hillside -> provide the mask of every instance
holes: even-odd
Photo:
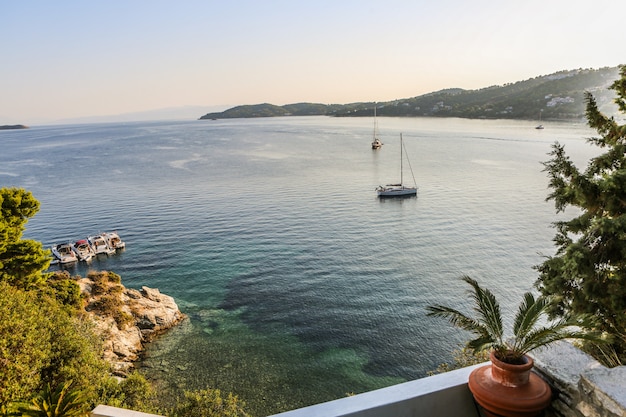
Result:
[[[452,88],[410,98],[376,103],[378,116],[411,117],[448,117],[502,119],[579,119],[584,118],[585,105],[583,92],[588,91],[594,95],[602,111],[612,115],[615,111],[613,103],[614,93],[607,88],[618,78],[618,67],[610,68],[568,70],[500,86],[492,86],[476,90],[468,90]],[[238,106],[219,113],[208,113],[199,119],[213,119],[320,115],[340,117],[372,117],[374,102],[362,103],[338,104],[301,103],[278,106],[266,103],[262,104]]]

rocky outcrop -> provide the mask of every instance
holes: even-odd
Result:
[[[185,318],[172,297],[161,293],[159,290],[143,286],[140,290],[125,288],[121,283],[118,275],[110,272],[98,272],[77,280],[86,303],[85,310],[95,323],[96,330],[104,339],[104,358],[112,364],[115,373],[121,376],[125,375],[133,366],[133,362],[137,360],[144,347],[153,337],[176,325]]]

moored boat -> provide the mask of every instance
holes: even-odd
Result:
[[[378,128],[376,114],[376,104],[374,107],[374,125],[373,140],[371,145],[372,149],[376,150],[381,148],[383,144],[381,140],[379,139],[378,134]]]
[[[117,250],[125,248],[125,242],[121,240],[117,232],[105,232],[100,235],[105,239],[105,240],[109,247],[114,250]]]
[[[110,248],[106,241],[102,235],[94,235],[87,238],[87,239],[94,251],[96,255],[103,254],[109,255],[115,253],[115,249]]]
[[[416,183],[413,187],[409,186],[406,186],[403,181],[403,152],[404,146],[403,142],[402,135],[400,135],[400,183],[394,184],[388,184],[384,186],[380,186],[376,188],[377,193],[378,197],[384,198],[385,197],[405,197],[416,196],[417,190]],[[415,180],[413,173],[410,163],[407,158],[413,179],[414,184]]]
[[[77,241],[73,244],[72,248],[76,255],[79,260],[87,262],[91,260],[95,255],[94,251],[87,239],[82,239]]]
[[[57,259],[60,264],[66,264],[73,263],[78,261],[78,259],[72,248],[72,245],[69,243],[64,243],[62,244],[53,245],[51,249],[53,256]]]

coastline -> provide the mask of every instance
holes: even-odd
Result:
[[[102,337],[104,350],[104,359],[111,364],[114,375],[124,377],[134,369],[134,365],[149,342],[159,335],[182,322],[187,316],[180,311],[173,297],[161,293],[158,289],[142,286],[140,290],[126,288],[121,282],[118,275],[110,272],[102,271],[89,273],[88,278],[80,278],[77,282],[85,301],[85,311],[94,324],[96,333]]]

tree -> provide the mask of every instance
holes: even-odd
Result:
[[[28,219],[35,215],[39,209],[40,204],[31,193],[19,188],[0,188],[0,281],[5,281],[18,288],[27,289],[37,286],[45,282],[47,276],[44,272],[50,264],[49,252],[43,249],[43,245],[39,242],[32,240],[22,240],[21,238]]]
[[[558,143],[553,144],[550,161],[543,163],[550,179],[549,185],[552,190],[547,199],[554,201],[557,212],[563,212],[568,206],[580,209],[580,214],[568,221],[559,221],[554,224],[557,232],[553,240],[557,248],[555,255],[549,257],[540,265],[535,268],[541,273],[536,284],[542,294],[554,296],[557,302],[550,310],[551,316],[561,316],[571,313],[581,313],[595,315],[599,320],[599,329],[608,332],[614,337],[611,347],[622,363],[626,363],[626,125],[619,125],[613,117],[608,117],[600,112],[592,94],[586,93],[586,115],[589,126],[595,129],[601,137],[588,138],[588,142],[605,151],[589,161],[585,171],[581,172],[566,154],[563,146]],[[622,113],[626,114],[626,66],[621,66],[619,79],[610,86],[617,94],[615,101]]]
[[[567,316],[555,322],[540,325],[544,322],[543,317],[553,301],[550,297],[541,297],[535,298],[531,292],[525,293],[514,319],[511,339],[504,331],[500,305],[492,292],[480,286],[477,281],[468,276],[461,278],[472,287],[471,298],[475,302],[474,311],[477,317],[472,317],[454,308],[440,305],[428,306],[428,316],[443,317],[455,326],[473,333],[477,337],[467,343],[467,347],[475,352],[479,352],[492,349],[499,360],[511,364],[523,364],[525,354],[535,349],[547,346],[557,341],[567,339],[584,339],[599,340],[596,334],[580,329],[588,326],[582,316],[578,317]]]

